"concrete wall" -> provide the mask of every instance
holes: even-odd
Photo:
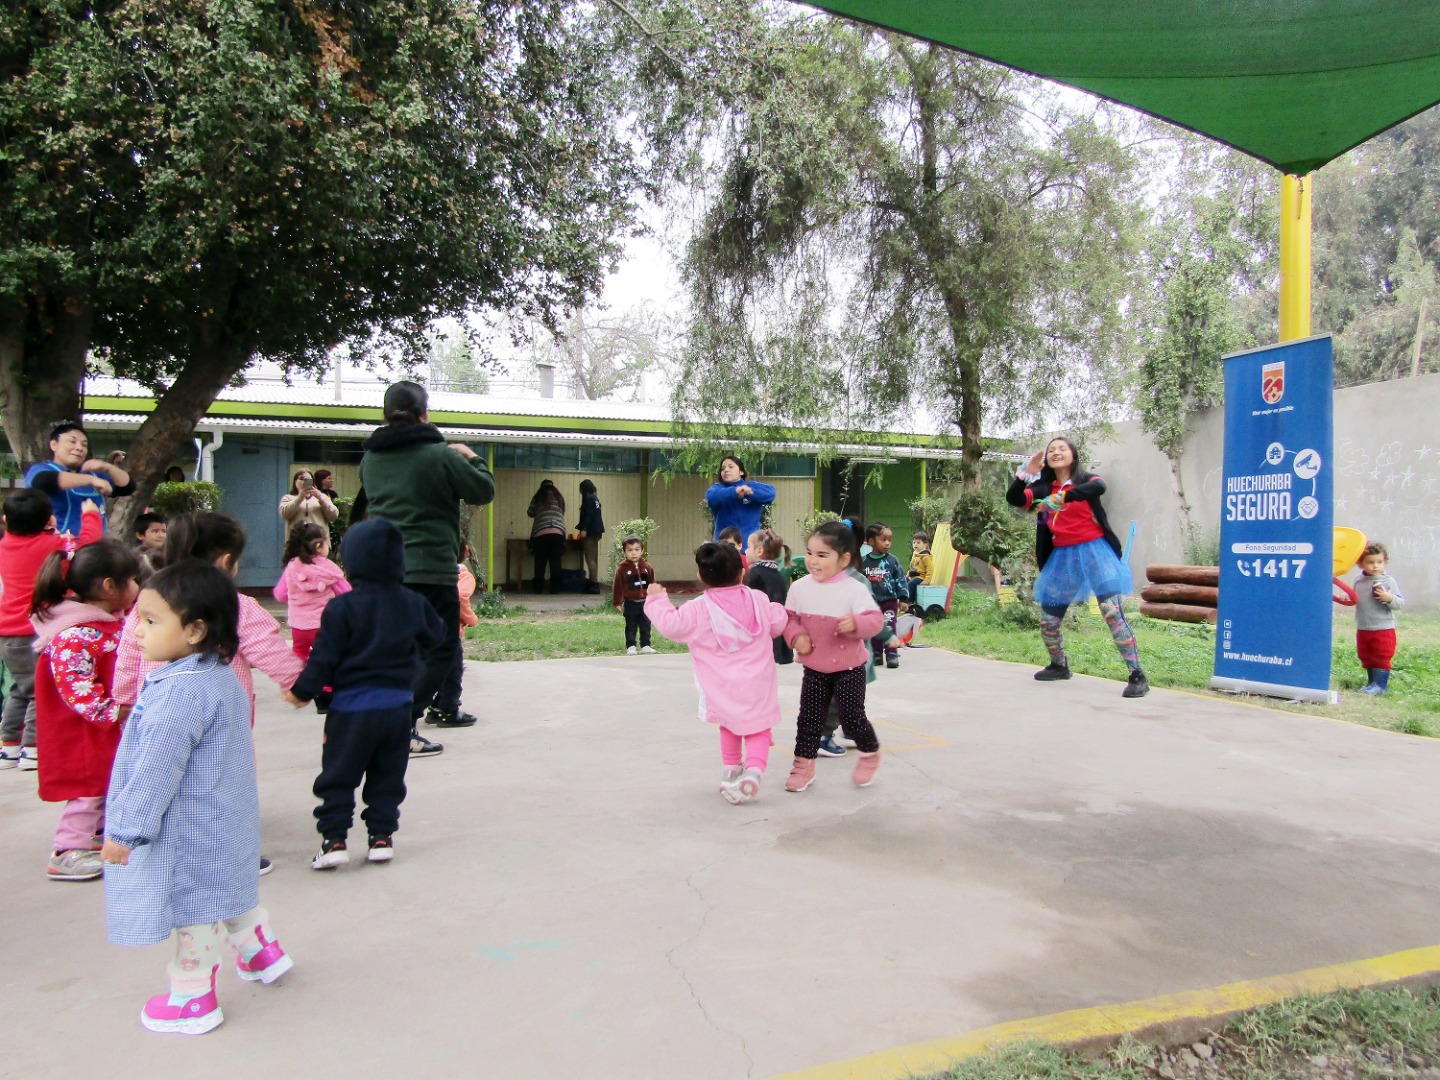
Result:
[[[1360,529],[1367,537],[1385,542],[1391,553],[1391,568],[1410,606],[1428,608],[1440,603],[1440,424],[1440,375],[1429,375],[1337,390],[1334,396],[1335,523]],[[1131,519],[1139,525],[1129,560],[1139,582],[1147,562],[1184,562],[1184,547],[1167,461],[1135,421],[1116,426],[1115,440],[1089,447],[1091,468],[1107,479],[1106,510],[1122,542]],[[1182,474],[1196,524],[1213,534],[1218,531],[1222,498],[1220,489],[1223,443],[1223,412],[1217,408],[1190,417]]]

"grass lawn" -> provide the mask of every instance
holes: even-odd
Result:
[[[1275,699],[1243,696],[1254,703],[1295,712],[1344,719],[1374,727],[1440,737],[1440,612],[1421,614],[1402,612],[1389,694],[1376,700],[1358,692],[1367,680],[1355,654],[1353,617],[1347,609],[1337,609],[1333,637],[1332,686],[1342,692],[1337,706],[1280,702]],[[1028,612],[1014,608],[1001,609],[990,594],[968,590],[957,591],[950,616],[923,628],[919,641],[974,656],[1034,664],[1038,669],[1048,661],[1036,626],[1028,624]],[[1191,690],[1230,698],[1207,689],[1213,666],[1215,628],[1209,625],[1167,622],[1129,613],[1147,676],[1153,686]],[[1066,648],[1072,671],[1121,680],[1125,671],[1103,620],[1089,608],[1074,611],[1065,624]]]
[[[527,612],[523,607],[515,608],[503,618],[486,618],[466,631],[465,654],[467,659],[489,662],[624,655],[624,618],[605,602],[598,602],[591,607],[575,611],[536,613]],[[685,648],[654,633],[651,644],[659,653],[684,653]]]
[[[1280,702],[1270,698],[1246,698],[1256,704],[1307,714],[1343,719],[1385,729],[1440,737],[1440,612],[1400,614],[1399,647],[1387,696],[1375,700],[1358,692],[1366,679],[1354,653],[1353,618],[1347,610],[1338,610],[1334,628],[1333,685],[1342,692],[1337,706]],[[624,651],[623,617],[603,602],[577,611],[534,613],[515,607],[502,618],[486,618],[466,632],[466,658],[486,662],[619,655]],[[990,594],[960,589],[949,617],[922,629],[920,642],[965,654],[1043,666],[1046,657],[1030,613],[1017,607],[999,608]],[[1131,615],[1146,673],[1153,686],[1206,692],[1212,671],[1215,629],[1207,624],[1181,624]],[[1102,618],[1087,609],[1077,609],[1065,624],[1066,644],[1072,671],[1120,680],[1124,670]],[[684,648],[655,633],[652,644],[659,652],[680,653]]]
[[[966,1060],[928,1080],[1154,1080],[1158,1077],[1194,1080],[1353,1080],[1365,1077],[1433,1076],[1440,1049],[1440,993],[1434,987],[1418,990],[1399,988],[1339,992],[1325,996],[1291,998],[1242,1015],[1201,1042],[1164,1049],[1127,1040],[1100,1059],[1083,1057],[1052,1046],[1031,1043]]]

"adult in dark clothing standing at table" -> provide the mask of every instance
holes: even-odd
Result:
[[[605,531],[597,490],[592,480],[584,479],[579,486],[582,498],[577,532],[582,545],[582,550],[587,571],[586,593],[596,594],[602,591],[598,575],[599,545]]]
[[[405,586],[424,597],[444,622],[445,638],[422,649],[423,670],[413,686],[412,716],[417,725],[412,731],[412,757],[441,753],[443,747],[420,736],[417,724],[454,662],[454,643],[459,633],[458,575],[460,501],[482,506],[494,500],[494,479],[484,459],[464,444],[446,444],[444,434],[428,420],[428,397],[423,386],[403,380],[387,388],[384,400],[385,425],[368,438],[359,472],[368,516],[389,519],[399,530],[405,542]]]

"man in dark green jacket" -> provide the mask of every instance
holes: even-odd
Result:
[[[458,569],[460,501],[483,506],[494,499],[494,479],[485,461],[465,444],[446,444],[444,434],[428,420],[428,398],[423,386],[402,380],[388,388],[384,401],[385,424],[366,441],[360,472],[367,516],[386,518],[396,525],[405,541],[405,586],[425,597],[443,621],[448,635],[443,643],[423,652],[424,669],[415,682],[412,712],[418,723],[456,658],[459,629]],[[419,736],[418,725],[412,735],[412,756],[440,753],[443,747]],[[466,726],[476,721],[469,716],[441,726]]]

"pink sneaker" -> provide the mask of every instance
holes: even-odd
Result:
[[[875,752],[861,754],[852,775],[853,783],[858,787],[866,787],[872,783],[880,766],[881,758],[881,752],[878,748]]]
[[[276,941],[266,939],[261,929],[257,925],[255,933],[262,946],[260,950],[247,960],[242,956],[237,956],[236,963],[237,976],[241,979],[248,982],[259,981],[268,985],[293,968],[293,961]]]
[[[814,759],[796,757],[790,773],[784,785],[787,792],[797,793],[805,790],[814,782],[816,773],[816,764]]]
[[[215,988],[217,965],[211,972],[209,991],[201,996],[190,999],[180,1004],[171,1004],[169,993],[151,998],[146,1004],[141,1015],[142,1025],[151,1031],[197,1035],[211,1031],[222,1023],[223,1019]]]

